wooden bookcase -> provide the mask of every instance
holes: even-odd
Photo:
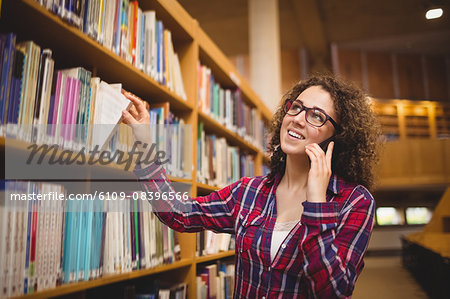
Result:
[[[246,151],[255,157],[255,175],[262,175],[262,164],[268,161],[263,151],[228,129],[209,116],[197,110],[197,61],[211,68],[217,82],[227,88],[240,88],[245,104],[256,108],[260,118],[266,122],[271,119],[272,114],[219,49],[199,26],[197,22],[174,0],[139,0],[139,6],[144,10],[155,10],[157,16],[172,33],[175,52],[179,55],[182,75],[187,97],[186,101],[83,33],[78,29],[68,24],[33,0],[5,0],[1,2],[1,32],[15,32],[19,41],[32,40],[42,47],[52,49],[56,69],[81,66],[91,71],[94,76],[98,76],[108,82],[121,82],[124,88],[147,100],[151,103],[169,101],[173,114],[184,119],[186,123],[192,126],[192,154],[193,167],[191,180],[173,178],[173,180],[192,185],[192,197],[214,191],[217,187],[201,184],[196,182],[197,134],[198,122],[203,122],[207,131],[226,138],[228,143]],[[196,257],[196,234],[179,234],[181,249],[181,260],[169,265],[126,273],[107,276],[94,280],[62,285],[54,289],[40,291],[22,297],[27,298],[43,298],[63,296],[73,298],[85,298],[87,291],[117,283],[146,278],[150,279],[154,276],[161,278],[168,277],[175,282],[186,282],[188,286],[188,298],[196,298],[196,268],[199,263],[212,262],[218,259],[234,256],[234,251],[203,257]],[[1,139],[0,145],[3,152],[7,146],[14,146],[15,150],[25,152],[26,143]],[[125,177],[132,177],[131,173]]]
[[[383,133],[388,140],[407,139],[423,139],[448,138],[450,135],[450,105],[444,102],[432,101],[391,100],[386,100],[372,99],[372,106],[381,124]]]

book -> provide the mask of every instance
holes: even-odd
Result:
[[[174,92],[183,99],[187,100],[179,58],[175,51],[171,32],[160,20],[156,20],[155,11],[144,11],[139,5],[139,1],[121,0],[67,0],[53,4],[41,3],[44,7],[56,13],[65,21],[73,25],[105,47],[121,57],[131,64]]]
[[[3,38],[4,42],[2,57],[2,62],[0,84],[0,123],[2,124],[6,123],[6,120],[11,89],[10,87],[13,67],[14,61],[13,62],[15,51],[16,37],[14,33],[9,33]]]
[[[96,126],[92,134],[92,145],[98,145],[100,149],[104,147],[113,133],[117,126],[121,122],[122,114],[122,110],[128,110],[131,106],[131,102],[127,99],[119,92],[105,82],[101,81],[95,96],[96,98],[95,109],[97,114],[94,117],[94,124],[101,126]]]

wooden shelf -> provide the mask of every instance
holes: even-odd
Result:
[[[187,100],[185,100],[110,50],[44,8],[36,0],[4,0],[0,25],[3,32],[13,32],[17,34],[17,42],[32,40],[43,49],[51,48],[56,70],[81,66],[108,83],[122,83],[123,87],[151,104],[157,102],[169,102],[171,111],[192,127],[193,161],[196,161],[196,135],[198,123],[203,122],[207,132],[226,138],[230,145],[239,147],[241,151],[255,156],[255,169],[260,169],[264,154],[258,147],[225,127],[213,118],[197,111],[197,64],[199,60],[211,68],[218,83],[225,88],[240,88],[243,101],[249,106],[257,109],[257,113],[266,124],[272,114],[241,76],[227,58],[198,25],[198,22],[191,17],[176,0],[141,0],[138,5],[144,10],[155,10],[157,17],[172,34],[174,48],[180,59],[182,76],[186,91]],[[229,251],[202,257],[194,257],[196,245],[195,235],[179,233],[182,260],[175,263],[154,268],[107,276],[94,280],[62,285],[52,289],[44,290],[17,298],[45,298],[69,295],[74,298],[87,296],[86,290],[147,276],[172,271],[176,280],[188,283],[188,298],[196,298],[195,264],[233,256],[235,251]],[[115,164],[107,165],[97,165],[88,167],[84,164],[78,167],[64,165],[62,170],[78,175],[74,182],[82,184],[85,192],[110,188],[114,190],[122,188],[122,182],[128,189],[133,184],[138,185],[131,168],[127,171]],[[12,150],[14,158],[23,163],[29,155],[29,142],[0,137],[0,151],[4,152]],[[170,180],[178,184],[172,184],[186,189],[186,184],[193,195],[200,193],[206,194],[222,188],[195,182],[196,166],[194,162],[192,172],[194,178],[188,179],[169,176]],[[69,189],[70,179],[58,178]],[[41,172],[47,171],[42,167]]]
[[[198,257],[194,257],[196,258],[194,259],[197,264],[201,263],[208,262],[215,260],[232,256],[236,253],[235,252],[234,250],[229,250],[229,251],[217,253],[217,254],[210,255]]]
[[[197,193],[208,193],[222,189],[221,187],[216,186],[212,186],[210,185],[197,182]]]
[[[64,57],[72,65],[80,65],[91,70],[95,69],[95,75],[110,83],[121,82],[124,88],[146,100],[155,102],[170,101],[171,107],[174,111],[193,111],[193,105],[183,99],[108,49],[95,41],[76,28],[68,24],[33,0],[24,0],[20,1],[5,1],[4,11],[9,12],[3,16],[6,22],[12,26],[11,31],[17,32],[19,38],[32,39],[42,47],[53,49],[56,63],[64,59],[58,59],[58,53],[64,53]],[[32,30],[37,24],[40,26],[39,30]]]
[[[242,94],[243,100],[252,107],[258,107],[261,113],[262,118],[267,121],[271,119],[273,114],[256,94],[242,76],[238,72],[226,56],[222,53],[218,47],[199,26],[197,32],[197,39],[199,44],[200,52],[199,50],[200,61],[212,69],[216,79],[226,88],[237,87],[241,90]]]
[[[40,298],[46,298],[60,296],[102,286],[127,280],[160,273],[178,269],[185,267],[189,267],[192,263],[192,260],[188,259],[183,259],[172,264],[159,266],[150,269],[146,269],[119,274],[109,275],[93,280],[67,284],[64,284],[52,289],[44,290],[31,294],[15,297],[13,298],[31,298],[35,299]]]

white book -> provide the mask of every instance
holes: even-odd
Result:
[[[156,26],[156,20],[155,11],[144,11],[143,14],[145,18],[145,31],[144,36],[145,40],[144,45],[145,50],[144,59],[144,72],[148,75],[155,79],[156,77],[156,32],[155,34]]]
[[[223,272],[219,271],[219,276],[216,277],[216,285],[217,289],[216,293],[217,295],[216,299],[224,299],[224,294],[223,285],[224,281]]]
[[[222,240],[221,247],[221,251],[227,251],[229,250],[229,246],[231,239],[231,235],[229,234],[224,234],[226,233],[222,234]]]
[[[101,81],[98,88],[95,101],[95,115],[94,124],[95,126],[92,137],[92,146],[98,145],[99,149],[103,148],[115,131],[122,118],[122,111],[130,108],[131,102],[123,95],[114,88],[104,81]]]
[[[176,84],[178,90],[177,94],[181,96],[182,99],[187,100],[186,92],[185,91],[184,84],[181,71],[181,67],[178,55],[175,52],[174,59],[175,66],[176,72],[175,76]]]
[[[16,46],[25,53],[24,66],[24,75],[22,83],[22,92],[19,111],[20,111],[18,122],[19,124],[24,125],[19,132],[19,138],[23,140],[30,141],[31,139],[31,125],[33,122],[33,115],[35,102],[37,79],[40,55],[40,47],[31,41],[20,43]]]
[[[104,31],[104,41],[103,45],[110,50],[112,50],[113,42],[114,29],[115,23],[114,24],[117,1],[115,0],[105,0],[105,9],[104,24],[105,22]]]
[[[209,102],[208,95],[209,97],[210,83],[211,69],[205,66],[204,67],[204,71],[203,73],[204,77],[203,81],[204,83],[202,87],[202,91],[203,111],[204,113],[209,114],[210,108],[210,103],[208,106],[207,103]]]
[[[231,126],[231,104],[230,106],[231,98],[231,91],[228,89],[226,89],[225,92],[225,124],[226,128],[230,128]]]

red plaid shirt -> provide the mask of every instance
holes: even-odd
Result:
[[[173,229],[182,232],[196,232],[206,229],[214,231],[235,234],[236,242],[236,265],[234,298],[318,298],[351,297],[356,280],[364,265],[363,258],[373,226],[373,219],[375,203],[370,193],[362,186],[345,182],[333,175],[330,180],[325,203],[303,202],[304,209],[301,219],[290,232],[280,247],[273,261],[271,261],[270,250],[272,234],[277,217],[275,192],[281,177],[276,178],[272,184],[267,184],[267,177],[243,178],[219,191],[213,192],[209,195],[186,201],[152,201],[154,210],[171,212],[157,212],[158,218]],[[145,169],[135,169],[136,175],[141,179],[144,190],[148,192],[169,192],[173,190],[162,166],[153,165]]]

